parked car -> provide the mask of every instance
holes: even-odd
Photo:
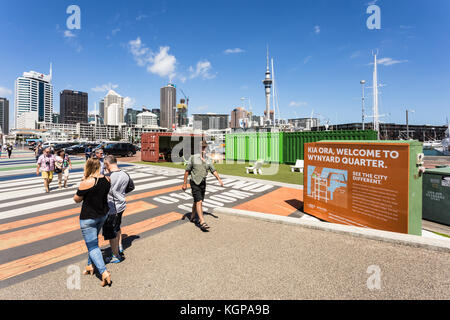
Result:
[[[95,143],[81,143],[67,148],[66,151],[66,153],[71,155],[75,154],[84,153],[86,148],[86,147],[90,146],[92,148],[96,147],[98,145]]]
[[[69,143],[56,143],[58,144],[54,144],[53,147],[55,151],[63,149],[65,150],[67,148],[71,147],[71,144]]]
[[[130,157],[136,154],[136,148],[133,144],[129,143],[115,142],[117,143],[109,143],[103,148],[104,152],[105,155],[124,156],[128,156]]]

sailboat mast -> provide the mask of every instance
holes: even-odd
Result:
[[[380,138],[379,129],[379,122],[378,115],[379,117],[378,110],[378,90],[377,69],[377,55],[375,52],[374,57],[374,61],[373,82],[373,127],[376,132],[377,132],[377,136],[378,140]]]

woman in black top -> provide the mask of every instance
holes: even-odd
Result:
[[[91,158],[86,162],[85,167],[83,180],[80,185],[74,198],[75,203],[83,202],[80,217],[80,225],[83,237],[89,252],[89,256],[87,266],[83,274],[93,274],[94,270],[92,262],[102,276],[102,286],[111,284],[110,272],[107,271],[103,258],[102,253],[98,245],[98,235],[107,217],[107,214],[109,209],[107,199],[111,184],[109,178],[100,174],[100,160]]]

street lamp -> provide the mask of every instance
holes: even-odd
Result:
[[[361,80],[360,83],[362,86],[362,130],[366,129],[365,128],[365,117],[364,112],[365,114],[364,105],[364,99],[365,101],[364,92],[364,86],[366,82],[365,80]]]

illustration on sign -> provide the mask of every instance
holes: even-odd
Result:
[[[307,194],[317,200],[325,201],[325,203],[333,204],[343,208],[347,208],[347,187],[348,171],[330,168],[325,168],[312,166],[308,166],[307,170],[308,174]]]

